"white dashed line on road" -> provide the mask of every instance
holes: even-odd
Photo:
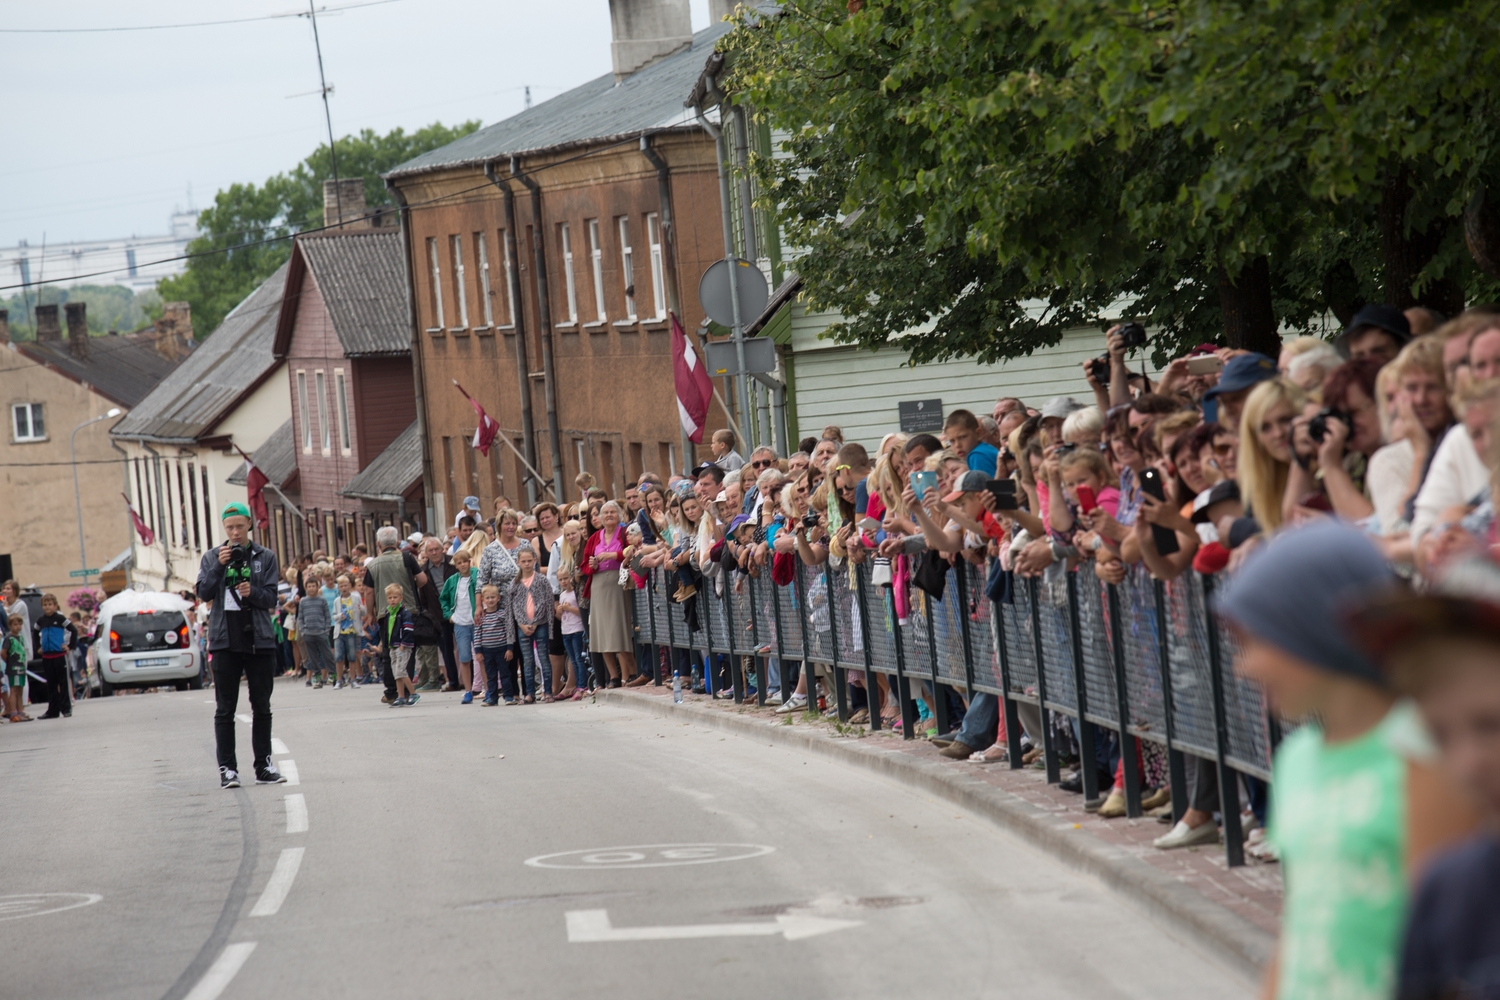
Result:
[[[300,793],[285,795],[286,815],[286,834],[305,833],[308,829],[308,815],[304,795]]]
[[[252,716],[240,713],[235,714],[235,720],[241,723],[248,724],[252,722]]]
[[[286,779],[286,784],[290,786],[295,786],[300,784],[300,778],[296,763],[293,759],[288,758],[279,762],[279,769]]]
[[[271,741],[272,751],[273,755],[287,755],[289,751],[285,743],[279,738],[273,737]]]
[[[304,853],[304,847],[283,849],[265,889],[249,915],[253,917],[275,915],[284,902],[294,881]]]
[[[257,946],[257,942],[243,942],[228,945],[204,975],[183,1000],[216,1000],[222,993]]]

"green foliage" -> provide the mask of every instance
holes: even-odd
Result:
[[[69,302],[85,302],[89,332],[93,335],[101,335],[111,330],[126,333],[151,323],[160,311],[160,298],[154,290],[136,292],[119,285],[46,285],[28,290],[28,294],[16,293],[8,299],[0,299],[0,307],[8,310],[12,340],[34,340],[34,310],[37,305],[62,304]],[[59,308],[59,323],[65,327],[65,317]]]
[[[164,300],[190,302],[195,332],[200,338],[212,333],[226,314],[289,257],[291,244],[284,237],[322,225],[323,181],[333,177],[329,148],[325,143],[292,170],[270,178],[262,184],[236,184],[215,194],[214,204],[199,214],[200,236],[187,247],[191,254],[209,254],[188,260],[184,274],[159,281],[158,290]],[[339,177],[364,177],[366,202],[371,209],[392,204],[379,174],[419,154],[447,144],[478,129],[480,122],[470,121],[451,127],[436,123],[408,134],[400,127],[381,137],[369,129],[336,140]]]

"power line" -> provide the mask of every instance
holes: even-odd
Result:
[[[0,28],[0,33],[13,34],[105,33],[142,31],[228,25],[308,16],[303,11],[292,12],[235,19],[200,22],[128,26],[68,28]],[[398,0],[365,0],[365,1],[318,8],[320,12],[332,12],[398,2]]]

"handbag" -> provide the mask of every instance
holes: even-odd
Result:
[[[916,566],[912,572],[912,583],[935,600],[941,601],[946,587],[947,562],[936,552],[928,550],[921,553]]]

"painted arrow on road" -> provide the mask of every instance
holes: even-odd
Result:
[[[565,912],[569,943],[642,941],[721,937],[782,935],[787,940],[798,940],[858,926],[864,922],[826,918],[801,914],[778,915],[773,923],[702,924],[616,928],[611,923],[606,909]]]

